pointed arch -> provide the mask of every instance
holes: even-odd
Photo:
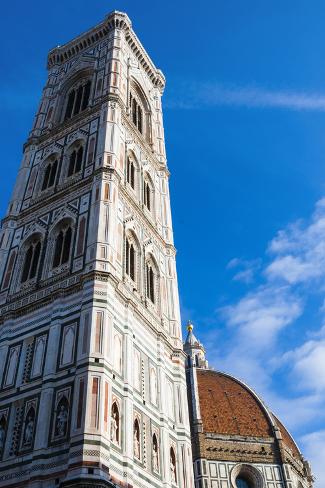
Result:
[[[67,178],[71,178],[70,177],[80,173],[83,167],[85,152],[85,141],[82,139],[78,139],[71,144],[67,149],[65,153],[65,174]]]
[[[159,269],[156,261],[153,255],[151,253],[146,256],[145,273],[145,279],[146,295],[147,299],[149,299],[151,303],[156,305],[158,304],[159,290]]]
[[[72,245],[73,227],[71,219],[66,218],[59,222],[56,226],[53,233],[52,237],[54,244],[54,248],[52,262],[52,268],[56,268],[69,263],[72,252]]]
[[[135,233],[131,230],[126,230],[125,237],[125,272],[127,276],[131,279],[134,284],[138,287],[139,283],[139,274],[140,252],[140,244],[138,239]]]
[[[39,233],[34,233],[22,244],[20,254],[21,254],[22,268],[20,280],[21,283],[24,283],[36,277],[38,273],[40,261],[42,246],[43,236]]]
[[[14,386],[16,379],[18,363],[20,352],[20,346],[14,346],[9,349],[8,354],[7,364],[5,377],[3,386],[5,387]]]
[[[143,204],[146,209],[150,212],[153,212],[154,206],[154,184],[151,177],[148,172],[145,172],[143,176]]]
[[[129,102],[130,117],[134,125],[137,129],[140,134],[145,138],[147,142],[152,143],[151,116],[151,109],[150,104],[146,95],[143,89],[136,79],[132,77],[130,85]]]
[[[39,179],[40,179],[40,191],[42,192],[49,189],[54,187],[57,180],[58,168],[60,155],[55,153],[45,159],[41,167]]]
[[[61,101],[62,113],[61,117],[63,121],[67,121],[85,110],[89,106],[91,97],[92,79],[91,81],[93,71],[89,69],[85,70],[80,70],[73,75],[71,77],[64,85],[62,91],[62,97]]]
[[[65,366],[70,364],[74,362],[75,339],[75,324],[73,324],[64,326],[62,334],[61,356],[60,361],[60,366]]]
[[[46,345],[47,341],[47,335],[43,335],[36,338],[35,347],[34,349],[33,360],[31,371],[31,378],[35,378],[41,375],[42,373],[44,361]]]

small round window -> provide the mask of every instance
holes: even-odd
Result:
[[[236,478],[236,488],[252,488],[252,486],[250,482],[245,478],[241,476],[240,476]]]
[[[265,483],[263,477],[261,473],[254,465],[250,464],[243,463],[239,463],[234,466],[231,472],[231,484],[232,488],[265,488]]]

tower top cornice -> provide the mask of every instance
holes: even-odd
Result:
[[[105,17],[103,21],[65,44],[58,46],[49,51],[47,62],[47,68],[49,69],[56,65],[61,65],[80,53],[92,47],[105,38],[108,33],[116,29],[125,31],[125,38],[135,56],[154,85],[162,92],[165,85],[165,78],[161,70],[157,69],[147,53],[133,30],[131,21],[126,13],[118,11],[113,11]]]

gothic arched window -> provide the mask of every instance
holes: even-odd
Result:
[[[136,280],[136,255],[135,244],[133,240],[128,237],[126,237],[126,248],[125,252],[126,252],[125,270],[127,275],[135,282]]]
[[[89,79],[88,81],[84,80],[78,84],[73,87],[69,92],[67,96],[67,101],[65,115],[64,120],[69,119],[83,111],[88,107],[90,94],[91,85],[91,81]]]
[[[137,110],[137,127],[140,133],[143,133],[143,122],[142,124],[143,116],[143,111],[140,105],[138,105]]]
[[[81,171],[83,158],[83,147],[81,146],[76,148],[75,148],[70,155],[69,160],[69,164],[67,176],[69,177]]]
[[[56,158],[55,160],[48,163],[45,170],[41,190],[43,191],[54,186],[56,178],[56,176],[58,165],[58,161]]]
[[[146,208],[150,211],[151,211],[152,207],[152,190],[151,185],[148,179],[146,178],[144,179],[143,188],[143,202]]]
[[[72,237],[72,230],[70,224],[60,229],[55,239],[54,253],[53,262],[53,268],[60,266],[68,262],[70,257],[70,253]]]
[[[139,132],[146,137],[146,126],[145,119],[147,119],[146,113],[149,110],[145,110],[145,105],[149,105],[143,94],[141,94],[140,89],[134,87],[134,88],[130,94],[129,101],[129,106],[131,119],[133,123]]]
[[[126,177],[127,181],[132,188],[133,189],[135,189],[135,165],[133,160],[129,157],[127,159]]]
[[[37,273],[40,258],[41,250],[41,242],[37,239],[31,243],[26,251],[21,279],[22,284],[23,283],[35,277]]]
[[[153,263],[149,260],[146,264],[146,295],[149,300],[154,304],[156,303],[156,288],[157,272],[154,267]]]

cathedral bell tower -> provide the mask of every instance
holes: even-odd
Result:
[[[54,488],[81,487],[193,487],[191,448],[177,283],[161,103],[165,80],[163,74],[155,67],[134,32],[127,14],[114,11],[98,25],[69,42],[50,51],[48,58],[48,77],[31,132],[24,146],[23,157],[13,194],[0,233],[0,487]]]

